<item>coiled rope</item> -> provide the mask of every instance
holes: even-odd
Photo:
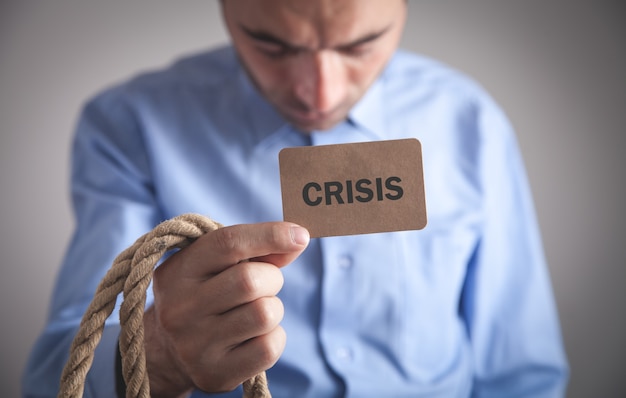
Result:
[[[143,318],[146,300],[146,291],[152,279],[153,272],[156,265],[166,252],[172,249],[182,249],[204,234],[222,227],[219,223],[198,214],[185,214],[163,222],[154,229],[141,237],[130,247],[117,256],[112,266],[100,283],[93,299],[83,317],[78,331],[72,343],[69,358],[63,370],[58,397],[82,398],[86,376],[92,364],[96,347],[101,339],[105,322],[114,309],[118,294],[123,292],[124,299],[120,308],[120,327],[119,346],[122,359],[123,376],[126,384],[126,398],[150,398],[149,381],[146,367]],[[270,398],[265,371],[243,383],[244,398]]]

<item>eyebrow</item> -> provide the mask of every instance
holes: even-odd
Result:
[[[260,30],[256,30],[250,29],[240,24],[240,27],[244,33],[254,40],[270,44],[274,44],[283,47],[296,50],[307,50],[308,48],[290,43],[279,38],[270,33]],[[371,42],[382,36],[390,30],[392,26],[388,26],[380,30],[368,34],[349,42],[335,46],[336,49],[347,49]]]

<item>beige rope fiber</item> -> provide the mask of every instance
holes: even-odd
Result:
[[[181,249],[187,246],[203,234],[220,228],[222,225],[206,217],[194,214],[185,214],[159,224],[155,229],[139,238],[134,244],[118,256],[98,287],[94,297],[83,317],[78,331],[72,343],[70,355],[62,374],[58,397],[82,398],[86,376],[92,364],[95,350],[102,336],[105,321],[114,309],[118,294],[123,292],[124,299],[120,308],[120,318],[121,332],[119,338],[123,375],[127,386],[126,397],[131,398],[139,397],[146,398],[150,396],[148,375],[146,370],[144,340],[143,316],[146,302],[146,291],[152,279],[152,274],[157,263],[167,251],[177,248]],[[265,371],[243,383],[244,398],[270,398]]]

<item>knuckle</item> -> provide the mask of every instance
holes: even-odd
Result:
[[[228,253],[237,250],[240,244],[238,236],[232,228],[221,228],[213,232],[215,239],[215,244],[217,249],[223,252]]]
[[[284,277],[281,271],[273,265],[260,264],[247,262],[243,262],[232,268],[229,282],[232,287],[232,290],[238,292],[246,301],[251,301],[264,296],[273,295],[277,294],[284,284]]]
[[[277,297],[265,297],[255,301],[254,321],[257,326],[264,331],[268,331],[276,327],[282,319],[284,311],[282,302]]]
[[[237,274],[237,279],[236,284],[237,288],[244,296],[252,298],[255,297],[260,288],[260,283],[258,275],[254,268],[249,265],[249,263],[244,263],[239,267],[239,271]]]
[[[264,367],[270,367],[277,362],[282,353],[284,349],[284,339],[266,339],[259,349],[258,358],[259,362],[264,364]]]
[[[288,231],[283,224],[277,223],[273,223],[270,229],[270,238],[273,244],[281,246],[287,246],[290,242],[290,235]]]
[[[273,277],[276,284],[276,289],[277,287],[276,294],[282,289],[282,288],[284,284],[284,275],[278,268],[274,267],[271,269],[273,273]]]

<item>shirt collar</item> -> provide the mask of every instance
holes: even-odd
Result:
[[[258,90],[252,82],[244,68],[240,66],[239,78],[239,82],[243,95],[243,99],[242,103],[245,108],[245,116],[256,141],[258,143],[277,132],[285,129],[289,125],[270,103],[260,94]]]
[[[360,130],[366,135],[370,137],[374,140],[384,139],[385,126],[383,112],[384,107],[383,98],[384,73],[373,83],[362,98],[357,102],[348,115],[348,121]]]

